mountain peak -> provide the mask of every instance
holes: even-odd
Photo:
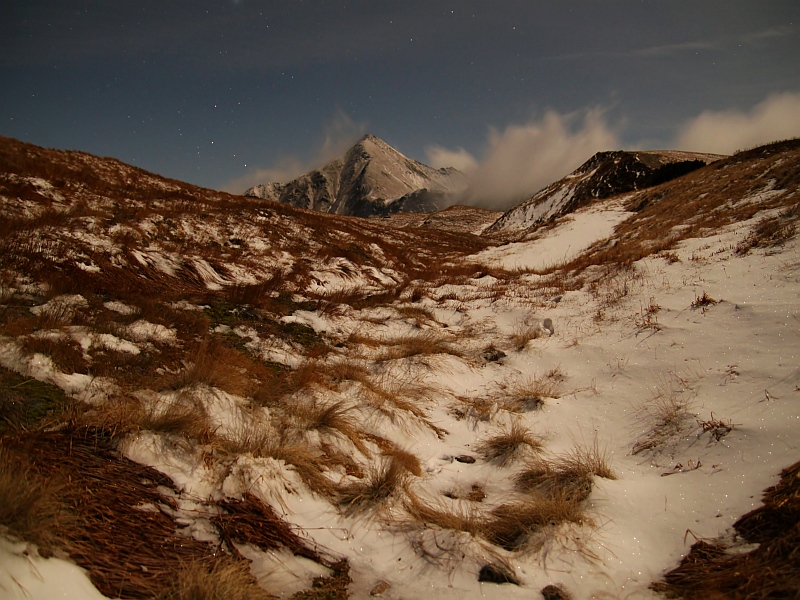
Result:
[[[298,207],[343,215],[368,217],[398,212],[431,212],[440,208],[445,195],[463,190],[466,185],[465,176],[453,169],[435,169],[407,157],[375,135],[367,133],[340,158],[333,159],[323,166],[285,184],[262,184],[246,190],[245,195],[270,199]]]

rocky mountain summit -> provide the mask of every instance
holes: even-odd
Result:
[[[384,216],[399,212],[429,213],[443,208],[445,196],[463,190],[466,186],[466,177],[454,168],[435,169],[406,157],[381,139],[368,133],[345,153],[343,157],[331,160],[323,166],[286,183],[274,182],[258,185],[245,191],[244,195],[277,201],[297,207],[346,216]]]
[[[593,201],[632,191],[648,188],[674,179],[722,158],[721,155],[695,153],[678,151],[600,151],[570,174],[540,191],[532,197],[509,210],[488,229],[486,233],[510,233],[526,231],[539,224],[571,212]]]

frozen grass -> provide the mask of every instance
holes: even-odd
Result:
[[[250,571],[249,563],[245,561],[238,561],[231,559],[219,559],[209,567],[204,564],[186,564],[174,575],[174,585],[157,596],[157,600],[265,600],[276,597],[257,585]]]
[[[340,401],[325,405],[316,401],[305,401],[287,407],[292,416],[297,420],[300,427],[305,430],[315,430],[321,433],[338,434],[349,440],[363,454],[368,456],[369,452],[362,441],[358,421],[352,412],[352,407],[348,407],[344,402]]]
[[[665,574],[662,579],[650,587],[669,598],[727,598],[738,600],[753,598],[796,598],[800,589],[800,570],[798,566],[798,549],[800,545],[800,528],[797,523],[800,512],[800,462],[782,470],[780,483],[764,490],[763,505],[742,516],[733,526],[739,539],[751,545],[749,550],[743,551],[735,541],[702,539],[693,544],[688,555],[684,557],[679,566]]]
[[[525,468],[514,476],[515,487],[518,491],[528,494],[533,492],[548,497],[560,497],[582,501],[591,493],[594,476],[610,479],[617,479],[610,466],[606,452],[599,448],[597,440],[590,446],[579,446],[567,453],[549,461],[539,457],[527,462]]]
[[[476,451],[489,461],[501,467],[505,467],[533,452],[538,452],[542,447],[542,442],[519,422],[515,421],[509,426],[503,427],[499,433],[480,441],[476,446]]]
[[[538,322],[531,322],[527,320],[522,320],[514,324],[512,331],[508,338],[509,342],[517,352],[524,350],[528,343],[532,340],[539,339],[542,335],[542,331]]]
[[[204,444],[211,442],[214,436],[205,407],[187,391],[180,394],[165,407],[147,405],[134,396],[122,396],[111,398],[101,408],[88,408],[76,417],[80,425],[96,427],[110,431],[114,435],[120,437],[129,433],[147,430],[181,438]]]
[[[459,396],[455,400],[451,406],[449,412],[455,417],[460,420],[467,419],[471,421],[475,424],[479,422],[486,422],[490,421],[496,412],[497,404],[492,400],[485,398],[475,398]]]
[[[546,399],[559,398],[561,394],[560,380],[564,377],[559,373],[554,372],[552,376],[548,375],[544,378],[530,377],[522,378],[502,386],[502,398],[499,403],[501,408],[511,412],[527,412],[540,409],[544,406]]]
[[[522,500],[501,505],[491,511],[491,518],[486,526],[486,540],[509,551],[537,550],[547,539],[556,535],[557,528],[564,523],[582,524],[590,522],[577,498],[568,495],[557,494],[545,496],[533,496]]]
[[[387,347],[376,356],[376,361],[381,362],[410,358],[419,356],[442,355],[464,356],[464,352],[432,331],[417,335],[404,335],[382,340],[382,344]]]
[[[359,480],[340,486],[337,491],[336,498],[338,504],[346,514],[350,515],[367,510],[374,510],[382,506],[403,489],[408,481],[409,473],[405,466],[396,458],[392,457],[371,465],[364,477]]]
[[[656,451],[667,445],[693,423],[694,415],[690,411],[690,400],[684,396],[688,389],[688,380],[679,377],[672,372],[661,378],[651,399],[645,402],[639,410],[640,423],[644,431],[633,445],[633,454],[637,454],[647,451]]]
[[[59,492],[58,487],[52,480],[48,480],[35,473],[24,457],[0,447],[0,524],[8,529],[9,533],[22,539],[37,544],[45,554],[57,542],[56,529],[58,522],[65,519],[58,497]]]
[[[800,210],[800,203],[783,211],[778,215],[761,219],[753,228],[750,234],[736,246],[736,254],[744,255],[754,248],[768,248],[782,245],[794,237],[796,232],[796,224]]]
[[[404,506],[410,518],[417,523],[427,526],[434,526],[442,529],[453,530],[467,533],[473,536],[486,536],[486,522],[480,511],[473,505],[440,501],[424,500],[414,493],[409,491]]]

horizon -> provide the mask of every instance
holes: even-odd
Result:
[[[453,166],[484,185],[481,196],[506,205],[524,189],[531,194],[566,175],[598,151],[667,149],[727,154],[739,149],[800,135],[800,81],[793,59],[800,51],[796,22],[800,7],[788,0],[756,5],[744,1],[657,4],[626,1],[601,6],[588,2],[537,3],[414,3],[396,7],[364,3],[335,6],[319,1],[288,5],[248,1],[102,4],[95,2],[59,3],[45,0],[0,8],[0,74],[7,83],[0,94],[0,133],[40,146],[78,150],[114,158],[164,176],[209,188],[241,193],[252,184],[289,180],[327,162],[369,131],[410,158],[434,167]]]

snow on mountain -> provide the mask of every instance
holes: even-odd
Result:
[[[520,233],[555,217],[563,215],[595,200],[663,183],[723,157],[718,155],[671,151],[607,151],[598,153],[570,174],[540,191],[531,198],[512,208],[487,229],[485,233]]]
[[[319,169],[314,170],[288,183],[269,183],[256,186],[245,191],[245,195],[278,201],[292,206],[341,215],[366,217],[399,212],[432,212],[443,207],[444,195],[460,192],[466,187],[466,178],[454,168],[435,169],[408,158],[377,137],[368,134],[347,151],[343,157],[334,159]]]

